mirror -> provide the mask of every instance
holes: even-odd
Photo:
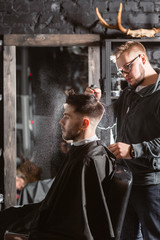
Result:
[[[3,123],[4,135],[3,139],[4,181],[4,206],[8,207],[12,205],[16,205],[16,168],[21,155],[35,161],[41,166],[43,161],[43,172],[42,179],[47,178],[54,175],[53,170],[56,163],[51,159],[58,159],[54,150],[58,151],[60,141],[58,128],[60,129],[59,121],[61,113],[61,107],[63,103],[64,90],[73,87],[81,92],[86,83],[99,85],[100,75],[100,36],[96,34],[12,34],[3,35],[4,44],[3,49],[3,100],[4,110]],[[58,64],[61,67],[57,68]]]
[[[61,137],[61,130],[59,122],[62,116],[63,110],[63,103],[66,101],[64,91],[72,88],[77,92],[82,93],[88,85],[88,47],[80,46],[73,46],[71,47],[44,47],[46,48],[38,47],[17,47],[16,52],[16,96],[17,108],[16,112],[17,118],[16,122],[17,148],[17,165],[21,164],[21,157],[27,158],[33,161],[38,166],[42,168],[42,178],[48,178],[53,177],[58,170],[62,163],[64,144]]]

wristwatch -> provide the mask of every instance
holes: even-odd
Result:
[[[135,158],[135,154],[132,144],[130,146],[130,152],[131,158]]]

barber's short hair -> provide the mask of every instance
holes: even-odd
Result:
[[[95,95],[91,94],[77,94],[72,90],[67,92],[66,93],[66,103],[69,105],[73,106],[75,110],[75,112],[82,114],[82,115],[97,119],[99,119],[103,116],[104,110],[104,108],[102,104],[96,99]]]
[[[115,56],[117,60],[125,51],[129,51],[134,49],[134,50],[138,52],[138,51],[145,54],[146,55],[147,55],[146,50],[144,46],[144,45],[137,41],[128,41],[118,47],[113,54],[113,56]]]

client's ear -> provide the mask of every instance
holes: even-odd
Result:
[[[82,128],[83,130],[87,129],[90,123],[90,122],[88,118],[83,118]]]

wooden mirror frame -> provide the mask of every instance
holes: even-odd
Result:
[[[8,34],[4,35],[3,46],[4,46],[3,57],[3,75],[4,73],[3,82],[3,91],[4,125],[4,148],[3,152],[4,162],[4,208],[6,208],[17,204],[16,199],[16,47],[48,47],[71,46],[88,46],[88,80],[89,78],[88,84],[94,84],[99,85],[100,73],[100,35],[92,34],[40,34],[36,35],[14,34]]]

